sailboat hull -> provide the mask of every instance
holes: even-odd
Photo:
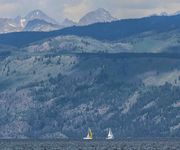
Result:
[[[82,139],[86,140],[92,140],[92,138],[86,137]]]
[[[105,139],[109,140],[113,140],[115,138],[111,137],[108,137]]]

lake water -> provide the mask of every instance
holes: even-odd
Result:
[[[4,140],[0,140],[0,150],[180,150],[180,140],[176,139],[177,140],[132,140],[126,141],[128,140],[114,141],[69,141],[51,140]]]

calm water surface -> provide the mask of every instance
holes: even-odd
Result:
[[[4,140],[0,140],[0,150],[180,150],[180,140],[176,139],[177,140],[134,140],[108,141],[69,141],[51,140]]]

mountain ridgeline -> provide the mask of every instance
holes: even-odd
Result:
[[[99,22],[110,22],[117,19],[111,16],[111,15],[108,11],[102,8],[99,8],[99,9],[89,12],[78,21],[80,22],[75,22],[67,18],[65,18],[63,22],[56,21],[56,20],[50,17],[42,11],[37,9],[30,12],[25,16],[24,17],[20,16],[18,16],[15,18],[0,18],[0,25],[1,25],[0,29],[0,33],[9,33],[13,32],[30,31],[51,31],[61,29],[66,27],[70,27],[76,25],[80,25],[82,26],[91,24]],[[41,24],[39,23],[41,20]],[[33,25],[32,23],[33,21]],[[43,26],[42,24],[43,22]],[[32,24],[32,28],[31,26]]]
[[[67,28],[60,30],[49,32],[26,32],[12,33],[0,35],[0,44],[4,45],[8,45],[20,47],[29,44],[38,40],[41,40],[58,36],[67,35],[86,36],[99,40],[105,40],[114,41],[129,37],[135,35],[146,32],[155,32],[159,33],[166,32],[174,30],[178,30],[180,27],[180,15],[176,15],[174,16],[153,16],[144,18],[136,19],[129,19],[111,22],[109,23],[99,23],[86,26],[76,26]]]
[[[129,19],[110,22],[96,23],[91,25],[70,27],[60,30],[48,32],[25,32],[2,34],[0,37],[0,138],[59,138],[64,139],[69,138],[78,139],[82,139],[86,134],[88,127],[92,128],[93,137],[97,139],[104,139],[107,135],[108,129],[111,128],[115,138],[127,138],[142,137],[146,138],[159,137],[180,137],[180,53],[180,15],[172,16],[154,16],[136,19]],[[35,20],[41,24],[47,23],[47,22]],[[74,23],[68,20],[66,22],[73,24]]]

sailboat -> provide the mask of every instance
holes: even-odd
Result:
[[[114,136],[111,129],[109,127],[109,130],[108,135],[106,139],[110,140],[114,139]]]
[[[88,140],[92,140],[93,139],[92,134],[92,132],[90,128],[88,128],[88,132],[87,136],[82,139]]]

